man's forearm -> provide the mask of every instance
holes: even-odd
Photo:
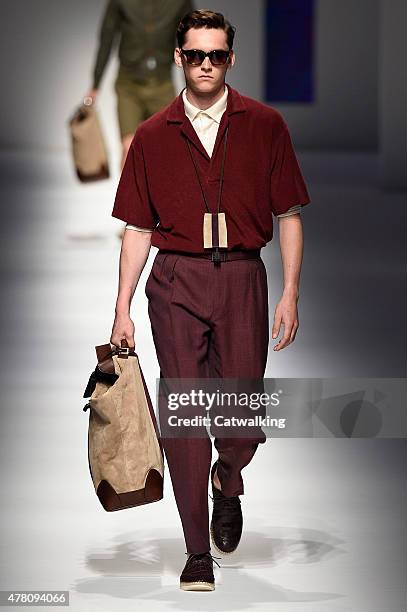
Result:
[[[300,274],[303,254],[303,234],[302,223],[300,214],[296,214],[286,217],[279,218],[279,225],[280,247],[282,259],[284,282],[284,293],[292,295],[297,299],[299,295]]]
[[[120,257],[119,282],[118,293],[116,304],[116,314],[129,314],[132,299],[140,277],[148,257],[151,246],[151,233],[129,230],[125,230],[122,245]]]

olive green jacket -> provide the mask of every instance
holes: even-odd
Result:
[[[176,44],[176,32],[179,22],[186,13],[195,10],[191,0],[108,0],[99,31],[99,45],[93,71],[93,86],[96,90],[99,86],[117,35],[120,35],[119,56],[120,65],[129,70],[136,81],[144,82],[148,77],[155,76],[161,79],[168,78],[171,74],[171,68],[173,61],[173,54]]]

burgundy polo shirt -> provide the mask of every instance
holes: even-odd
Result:
[[[287,125],[278,110],[240,93],[228,85],[227,107],[221,119],[212,155],[209,157],[185,112],[181,92],[172,103],[139,125],[130,147],[117,189],[112,216],[142,228],[152,229],[151,244],[158,248],[197,253],[207,252],[203,246],[203,216],[206,209],[186,140],[190,142],[210,211],[216,213],[225,130],[229,125],[220,212],[226,212],[228,249],[256,249],[265,246],[273,237],[273,215],[282,214],[296,204],[307,205],[310,199],[293,147]]]

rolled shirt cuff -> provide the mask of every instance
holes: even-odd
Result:
[[[147,228],[143,228],[127,223],[125,227],[125,229],[129,229],[138,231],[147,232],[153,232],[154,230]]]
[[[284,213],[277,215],[277,219],[278,218],[289,216],[293,214],[300,213],[302,205],[295,205],[289,209]]]

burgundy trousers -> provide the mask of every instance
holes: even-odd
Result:
[[[261,257],[225,261],[216,266],[210,259],[159,250],[156,256],[144,290],[148,299],[148,310],[161,378],[263,378],[266,367],[269,339],[267,272]],[[208,486],[212,453],[212,440],[208,436],[191,438],[161,438],[170,474],[177,506],[183,529],[187,553],[210,552],[208,493]],[[262,431],[256,438],[214,438],[214,445],[219,454],[217,471],[223,494],[229,496],[243,495],[244,489],[241,471],[251,460],[259,444],[267,440]]]

